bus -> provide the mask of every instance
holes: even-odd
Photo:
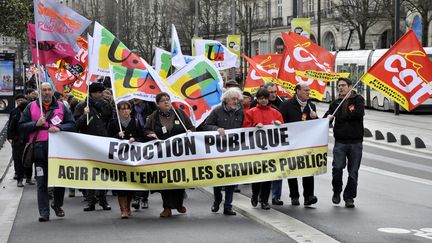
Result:
[[[367,50],[345,51],[332,52],[332,54],[336,55],[335,68],[335,72],[345,72],[350,73],[350,78],[354,81],[358,81],[366,71],[388,51],[388,49],[379,49],[375,50]],[[356,88],[357,92],[365,98],[365,106],[374,109],[388,111],[394,110],[395,104],[392,100],[378,91],[366,85],[361,81]],[[337,97],[337,90],[335,82],[327,84],[324,101],[329,102],[333,100]],[[417,112],[428,112],[432,113],[432,97],[412,111]],[[423,47],[430,60],[432,61],[432,47]],[[399,106],[400,111],[404,110]]]

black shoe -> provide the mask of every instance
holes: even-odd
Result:
[[[300,204],[299,199],[297,198],[291,198],[291,205],[295,206],[299,206]]]
[[[101,206],[103,210],[108,211],[112,210],[111,209],[110,205],[108,204],[101,204],[103,205],[99,205]]]
[[[261,208],[265,210],[269,210],[270,208],[269,203],[267,203],[263,202],[262,204],[261,202]]]
[[[25,183],[29,185],[35,185],[35,183],[30,179],[32,178],[27,178]]]
[[[317,203],[318,200],[316,196],[309,196],[308,198],[304,200],[304,206],[311,206],[313,204]]]
[[[133,201],[131,205],[131,208],[132,206],[135,210],[139,210],[140,206],[140,199],[137,199]]]
[[[258,199],[253,196],[252,195],[251,202],[251,203],[253,207],[257,207],[258,203]]]
[[[335,204],[339,204],[341,201],[340,193],[333,193],[332,202]]]
[[[350,208],[354,208],[355,207],[354,202],[354,200],[352,199],[345,199],[345,207]]]
[[[38,220],[40,222],[45,222],[49,221],[49,216],[40,216]]]
[[[147,209],[149,207],[148,200],[143,200],[141,206],[142,209]]]
[[[51,204],[51,208],[54,210],[57,217],[64,217],[65,215],[64,211],[61,207],[57,207],[53,205],[55,204]]]
[[[69,193],[68,197],[69,196],[71,198],[75,197],[75,190],[70,190]]]
[[[219,211],[219,207],[220,203],[216,202],[214,202],[211,208],[211,211],[214,212],[218,212]]]
[[[95,209],[95,205],[89,205],[82,210],[86,212],[90,211],[94,211]]]
[[[20,178],[17,182],[17,187],[24,187],[23,182],[22,178],[21,180]]]
[[[283,201],[282,201],[279,199],[273,199],[272,201],[272,205],[276,205],[281,206],[283,205]]]
[[[232,208],[225,208],[223,212],[224,216],[225,215],[233,216],[236,215],[236,212],[233,211]]]

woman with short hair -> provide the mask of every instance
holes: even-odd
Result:
[[[149,116],[144,129],[144,135],[150,138],[164,140],[176,135],[184,133],[191,130],[195,130],[194,126],[183,110],[173,107],[168,93],[162,92],[156,95],[156,104],[158,109]],[[180,213],[186,213],[186,209],[183,204],[185,189],[169,189],[167,190],[162,190],[161,194],[163,202],[163,206],[164,210],[160,213],[160,217],[170,217],[172,214],[172,209],[176,209]]]
[[[203,130],[210,131],[217,131],[221,136],[225,134],[225,130],[230,129],[240,128],[243,122],[243,115],[244,117],[243,109],[241,102],[243,98],[242,92],[237,88],[228,88],[223,94],[221,98],[222,104],[214,108],[210,114],[207,118],[203,127]],[[234,190],[236,185],[228,185],[226,186],[218,186],[214,187],[214,202],[211,208],[211,212],[215,212],[219,211],[219,206],[222,200],[222,188],[225,187],[225,199],[223,215],[237,215],[232,209],[232,203]]]

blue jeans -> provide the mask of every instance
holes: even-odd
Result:
[[[357,194],[357,190],[358,172],[361,162],[362,156],[362,143],[348,144],[344,144],[336,142],[333,149],[333,164],[332,174],[333,178],[332,181],[333,189],[334,193],[341,193],[342,191],[343,184],[342,180],[343,176],[343,170],[347,165],[348,173],[348,181],[344,191],[343,196],[344,200],[348,199],[352,199],[356,198]]]
[[[233,195],[234,191],[235,185],[231,185],[229,186],[224,186],[225,188],[225,196],[224,209],[232,208]],[[222,200],[222,192],[221,192],[223,187],[221,186],[217,186],[219,187],[214,187],[214,201],[219,204]]]
[[[280,199],[281,198],[282,188],[282,180],[274,180],[276,181],[272,181],[272,200]]]

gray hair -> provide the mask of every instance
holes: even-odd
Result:
[[[268,82],[264,84],[263,87],[263,88],[267,89],[268,87],[272,87],[276,85],[274,84],[276,83]]]
[[[221,101],[225,103],[230,99],[234,98],[238,98],[239,100],[243,100],[243,95],[240,89],[236,87],[232,87],[227,89],[226,90],[223,94],[221,98]]]

